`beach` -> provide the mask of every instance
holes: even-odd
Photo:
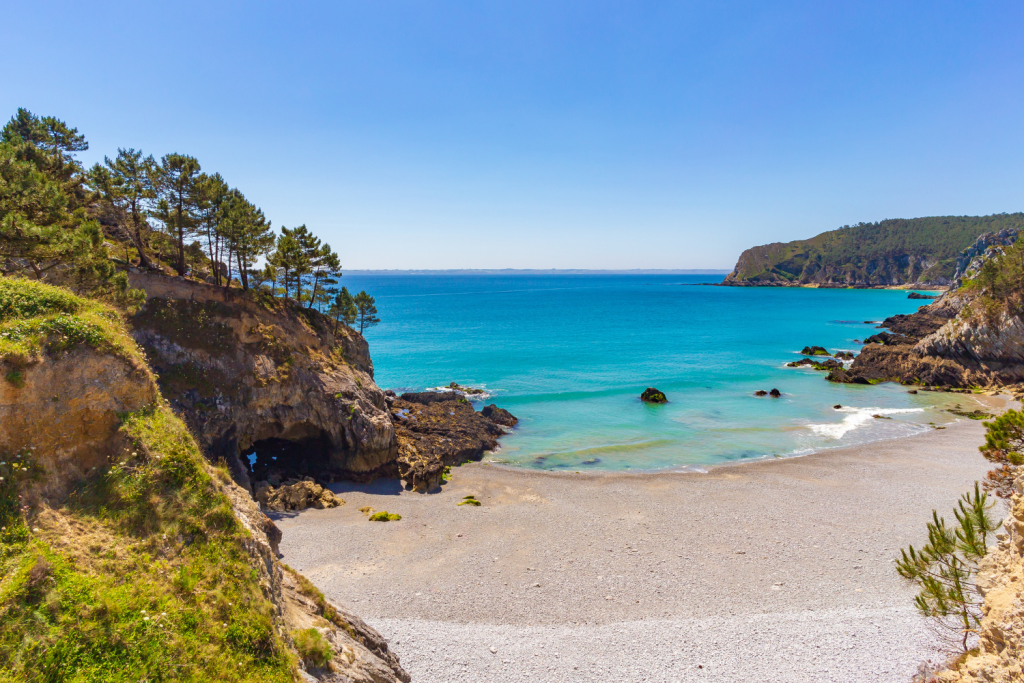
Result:
[[[438,494],[409,493],[393,480],[364,485],[342,483],[333,488],[348,502],[340,508],[276,515],[284,562],[304,573],[332,600],[351,608],[386,637],[416,681],[907,681],[922,660],[938,658],[935,640],[913,607],[914,589],[896,574],[893,560],[907,544],[921,545],[932,508],[951,519],[956,499],[990,468],[978,451],[985,430],[981,422],[962,420],[920,435],[796,457],[711,468],[707,473],[551,473],[474,463],[453,469],[452,479]],[[398,522],[370,523],[358,509],[365,506],[403,515]],[[482,506],[457,505],[467,494],[478,498]]]

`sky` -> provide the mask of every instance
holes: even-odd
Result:
[[[191,154],[262,208],[275,227],[304,224],[332,245],[347,269],[542,268],[731,268],[747,246],[809,237],[845,224],[930,215],[976,215],[1020,211],[1024,176],[1024,2],[675,2],[441,1],[95,3],[34,1],[5,6],[0,36],[4,50],[0,118],[21,107],[63,119],[85,135],[91,147],[79,157],[89,165],[130,146],[158,156],[172,152]]]

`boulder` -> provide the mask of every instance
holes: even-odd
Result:
[[[497,424],[508,427],[515,427],[519,420],[508,411],[492,404],[483,408],[481,412],[482,416]]]
[[[803,355],[815,356],[817,355],[830,356],[831,354],[824,348],[820,346],[805,346],[800,353]]]
[[[657,389],[649,386],[640,396],[641,401],[648,403],[657,403],[655,404],[667,403],[667,398],[664,393]]]
[[[333,508],[345,504],[344,500],[338,497],[331,491],[322,487],[309,478],[301,481],[287,483],[277,488],[265,482],[257,488],[255,499],[260,502],[264,510],[283,512],[303,510],[311,507],[317,509]]]

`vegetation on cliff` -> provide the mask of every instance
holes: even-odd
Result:
[[[89,148],[84,136],[61,120],[20,109],[0,132],[0,274],[24,276],[66,286],[81,294],[105,298],[127,308],[137,307],[144,299],[143,292],[129,288],[126,271],[132,267],[189,277],[227,288],[236,287],[291,300],[308,309],[333,312],[336,321],[352,326],[358,318],[361,330],[379,322],[372,297],[363,291],[353,297],[338,288],[341,268],[340,256],[304,225],[275,232],[265,214],[218,173],[206,174],[195,157],[174,152],[157,159],[136,149],[119,149],[116,156],[85,170],[74,155]]]
[[[734,270],[726,279],[726,284],[805,284],[886,285],[910,283],[947,283],[954,275],[957,255],[983,233],[1009,228],[1024,229],[1024,212],[979,217],[953,216],[886,220],[874,223],[862,223],[822,233],[810,239],[753,247],[742,254]]]

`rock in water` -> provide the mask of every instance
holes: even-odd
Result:
[[[776,398],[781,396],[781,392],[778,389],[774,388],[769,392],[770,397]]]
[[[277,488],[265,483],[256,490],[255,499],[260,502],[264,510],[279,511],[294,511],[306,509],[310,507],[318,509],[333,508],[342,505],[346,502],[333,493],[309,479],[283,485]]]
[[[518,419],[508,411],[493,404],[483,408],[481,411],[482,416],[497,424],[509,427],[514,427],[518,423]]]
[[[641,401],[648,403],[667,403],[667,398],[664,393],[655,388],[649,387],[641,394]]]
[[[824,348],[820,346],[805,346],[800,353],[803,355],[807,355],[812,356],[819,355],[830,356],[831,354]]]
[[[921,300],[936,299],[939,297],[936,295],[928,295],[922,294],[915,292],[910,292],[908,295],[908,299],[917,300]]]
[[[764,390],[759,390],[754,393],[755,396],[764,396],[768,395],[768,392]]]

